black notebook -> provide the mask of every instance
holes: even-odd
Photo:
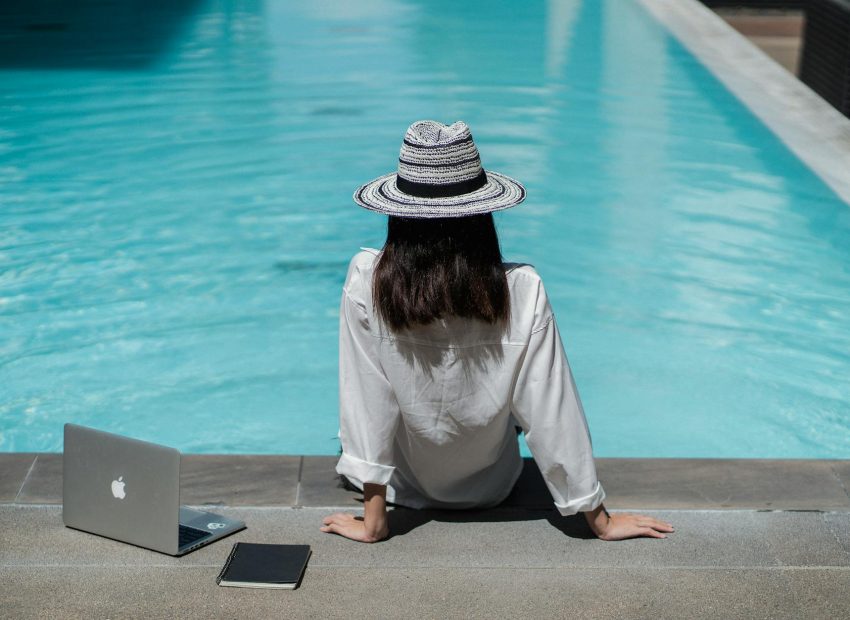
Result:
[[[219,586],[293,589],[297,587],[305,568],[311,552],[309,545],[260,544],[254,543],[239,542],[235,543],[227,560],[216,580]]]

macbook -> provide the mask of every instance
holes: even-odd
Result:
[[[66,526],[175,556],[182,555],[245,528],[244,522],[207,512],[180,506],[180,453],[175,449],[69,423],[64,428],[63,481],[63,520]]]

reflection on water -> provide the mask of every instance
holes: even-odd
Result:
[[[850,409],[850,211],[684,50],[629,0],[465,3],[378,0],[358,2],[186,1],[174,3],[4,3],[0,16],[0,450],[60,450],[62,422],[76,421],[171,444],[188,451],[335,453],[337,308],[348,259],[361,246],[380,246],[385,220],[352,205],[350,195],[359,184],[394,168],[403,130],[415,119],[465,120],[472,126],[485,166],[521,179],[530,190],[526,204],[497,216],[507,258],[534,263],[545,279],[585,404],[598,456],[849,457]]]
[[[67,68],[115,69],[142,68],[152,63],[181,36],[186,23],[192,20],[198,9],[199,0],[104,0],[81,2],[65,2],[50,0],[4,0],[0,6],[0,68],[51,69]]]
[[[348,267],[348,263],[343,261],[317,261],[307,262],[309,261],[293,260],[279,260],[273,266],[285,274],[291,274],[296,272],[327,273],[333,274],[337,278],[341,277],[341,273],[344,275]]]

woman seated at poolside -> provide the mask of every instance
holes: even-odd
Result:
[[[362,250],[351,261],[343,291],[340,322],[340,437],[343,451],[336,470],[364,493],[364,517],[341,513],[326,517],[321,530],[364,542],[376,542],[388,537],[386,502],[413,508],[467,509],[495,506],[509,495],[522,470],[516,427],[521,427],[558,510],[563,516],[583,512],[594,534],[607,541],[640,536],[663,537],[674,528],[668,523],[641,514],[609,514],[602,504],[605,494],[596,474],[589,431],[557,327],[541,278],[530,265],[503,263],[491,212],[515,206],[526,197],[522,185],[504,175],[484,170],[468,127],[461,121],[448,126],[428,120],[411,124],[403,140],[397,173],[385,175],[360,188],[353,198],[360,206],[389,215],[387,239],[382,251]]]

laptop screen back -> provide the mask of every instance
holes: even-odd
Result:
[[[180,453],[174,449],[72,424],[66,424],[64,438],[63,475],[63,521],[68,526],[165,553],[176,554],[178,547],[179,491]]]

